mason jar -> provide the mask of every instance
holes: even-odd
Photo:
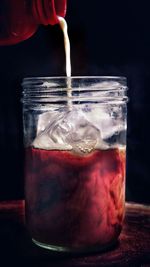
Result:
[[[22,99],[23,107],[24,138],[25,154],[25,205],[26,225],[32,239],[35,244],[44,248],[61,252],[80,252],[101,251],[114,245],[117,241],[122,228],[125,210],[125,186],[126,152],[126,130],[127,126],[126,122],[127,112],[127,86],[125,77],[74,77],[70,78],[62,77],[38,77],[34,78],[25,78],[22,83],[23,89],[23,95]]]

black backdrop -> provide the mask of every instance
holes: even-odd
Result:
[[[150,124],[149,120],[150,112],[149,98],[150,94],[149,88],[150,78],[150,27],[149,8],[148,3],[140,3],[132,1],[107,1],[95,0],[91,1],[83,0],[68,0],[68,8],[66,17],[68,24],[71,43],[72,67],[72,75],[121,75],[127,77],[129,89],[128,93],[130,100],[128,107],[127,159],[127,200],[150,203],[150,161],[149,157],[150,141]],[[21,86],[21,82],[24,77],[31,76],[59,76],[65,74],[65,63],[63,41],[63,37],[58,25],[45,27],[40,26],[36,34],[28,40],[14,46],[0,47],[0,149],[1,153],[0,166],[0,199],[18,199],[24,197],[23,182],[23,147],[22,110],[20,99],[22,90]]]

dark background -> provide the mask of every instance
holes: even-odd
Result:
[[[150,168],[150,159],[149,155],[150,147],[150,121],[149,123],[150,111],[149,99],[150,93],[150,20],[148,3],[144,2],[125,1],[77,0],[68,0],[68,7],[66,19],[68,23],[71,45],[72,75],[119,75],[127,77],[129,90],[128,93],[130,100],[128,104],[128,121],[127,144],[127,200],[146,203],[150,203],[150,176],[149,172]],[[37,32],[32,38],[14,46],[0,47],[0,152],[1,157],[0,162],[0,200],[23,198],[24,194],[23,185],[23,139],[22,116],[22,108],[20,100],[22,91],[21,82],[24,77],[33,76],[58,76],[65,75],[65,63],[63,41],[62,33],[58,25],[45,27],[41,25]]]

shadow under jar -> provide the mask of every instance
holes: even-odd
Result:
[[[26,224],[34,243],[48,249],[63,252],[80,252],[101,251],[112,246],[117,241],[122,228],[125,204],[126,126],[126,114],[127,94],[126,78],[122,77],[73,77],[69,80],[65,77],[24,78],[23,83],[23,110],[24,132],[25,156],[25,196]]]

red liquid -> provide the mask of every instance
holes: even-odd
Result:
[[[103,150],[96,150],[88,155],[80,156],[67,151],[51,151],[32,148],[27,148],[26,154],[26,218],[28,227],[32,237],[39,242],[44,243],[49,245],[65,247],[72,249],[83,249],[95,246],[104,246],[114,242],[118,237],[121,231],[124,214],[125,164],[125,151],[117,149]]]

